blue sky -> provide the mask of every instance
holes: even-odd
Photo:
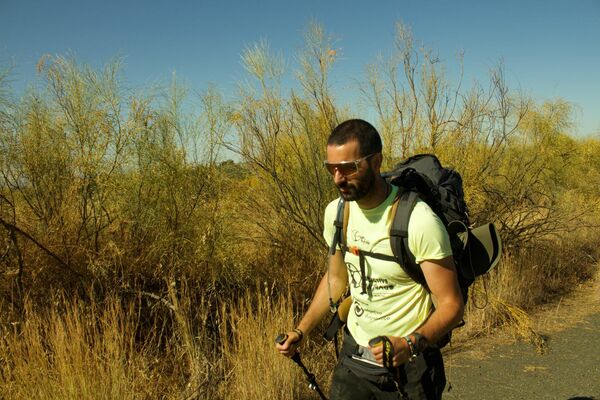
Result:
[[[422,1],[411,0],[385,1],[271,1],[176,1],[0,0],[0,66],[14,65],[12,85],[16,92],[35,80],[35,65],[43,54],[72,54],[79,61],[99,67],[116,56],[124,57],[126,83],[141,88],[169,81],[173,71],[192,89],[200,91],[213,84],[227,93],[233,93],[236,84],[246,76],[239,57],[245,48],[263,39],[269,42],[272,50],[280,53],[293,65],[294,54],[303,45],[303,34],[310,21],[318,21],[335,39],[341,58],[332,71],[332,82],[338,103],[351,105],[359,99],[355,81],[364,77],[364,66],[375,61],[378,54],[389,54],[393,48],[394,26],[399,20],[411,27],[416,40],[437,51],[449,70],[457,67],[456,55],[463,50],[466,84],[472,79],[485,79],[490,68],[503,59],[510,87],[519,88],[539,101],[560,97],[576,105],[574,135],[600,134],[600,0],[584,0]]]

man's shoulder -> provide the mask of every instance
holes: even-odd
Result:
[[[332,221],[335,219],[337,212],[338,205],[340,200],[341,199],[337,198],[329,202],[325,208],[324,214],[325,216],[325,221]]]
[[[438,216],[425,201],[418,200],[411,214],[409,222],[409,231],[415,229],[421,230],[438,229],[445,230],[442,220]]]
[[[329,244],[332,242],[335,229],[334,226],[334,222],[336,217],[337,211],[337,205],[339,201],[339,197],[338,199],[332,200],[326,207],[324,213],[324,218],[323,235],[327,243]]]
[[[413,210],[413,214],[411,215],[415,215],[418,217],[426,217],[437,216],[430,206],[424,201],[420,199],[418,199]]]

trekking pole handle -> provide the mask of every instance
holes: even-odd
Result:
[[[368,342],[369,346],[374,347],[383,346],[383,366],[387,368],[393,368],[393,359],[395,352],[393,345],[390,340],[387,336],[378,336],[373,338]]]
[[[275,339],[275,343],[282,345],[287,339],[288,337],[289,336],[285,333],[279,333]]]
[[[285,333],[280,333],[276,336],[275,340],[275,344],[283,345],[288,338],[289,336]],[[299,350],[296,350],[291,358],[293,360],[300,366],[303,368],[305,368],[301,361],[300,360],[300,355],[298,351]]]
[[[287,340],[289,336],[285,333],[280,333],[275,339],[276,343],[281,345]],[[294,343],[298,342],[298,343],[302,342],[304,335],[304,334],[301,329],[296,328],[292,330],[295,333],[299,336],[299,339],[293,342]]]
[[[372,347],[375,347],[383,344],[384,340],[384,337],[382,336],[378,336],[369,340],[368,344]]]

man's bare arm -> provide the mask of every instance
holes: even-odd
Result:
[[[436,308],[424,324],[415,331],[420,334],[430,343],[435,343],[445,334],[453,328],[461,321],[464,311],[464,305],[457,278],[453,258],[450,256],[440,260],[430,260],[424,261],[420,264],[432,296],[436,299]],[[395,351],[392,365],[397,366],[405,363],[411,358],[411,352],[408,344],[403,337],[389,337]],[[376,347],[371,349],[378,363],[383,363],[382,347]],[[413,334],[410,339],[415,343],[416,339]]]
[[[327,273],[323,277],[318,286],[308,309],[297,327],[304,335],[308,335],[319,323],[329,311],[329,305],[330,294],[333,301],[337,301],[344,293],[347,285],[348,279],[347,272],[343,258],[342,253],[338,251],[332,256],[330,256],[328,261],[329,265]],[[295,352],[297,347],[301,342],[300,334],[296,331],[289,331],[288,338],[284,343],[276,345],[277,350],[282,354],[291,357]]]
[[[428,319],[417,331],[427,339],[429,343],[436,343],[444,335],[459,324],[462,319],[464,311],[464,304],[460,290],[453,258],[451,256],[440,260],[424,261],[420,264],[428,286],[432,295],[436,302],[434,311]]]

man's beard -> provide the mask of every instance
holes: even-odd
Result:
[[[343,193],[340,191],[340,196],[346,201],[356,201],[361,199],[369,193],[373,187],[375,182],[375,175],[373,170],[370,167],[366,172],[363,178],[354,182],[355,183],[349,185],[347,181],[344,185],[337,185],[339,191],[341,188],[347,189],[349,191],[347,193]]]

